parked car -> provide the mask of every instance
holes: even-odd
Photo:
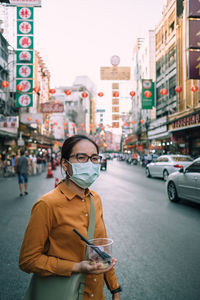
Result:
[[[152,162],[147,165],[145,169],[145,173],[147,177],[157,177],[162,178],[166,181],[169,175],[170,174],[179,170],[187,166],[193,160],[190,156],[184,155],[179,155],[173,154],[175,155],[163,155],[157,158],[155,162]]]
[[[181,198],[183,199],[190,200],[195,202],[200,203],[200,157],[199,157],[187,166],[179,170],[179,172],[176,172],[172,174],[168,177],[166,185],[168,197],[170,201],[174,202],[178,202]]]
[[[107,159],[106,154],[102,153],[100,153],[100,157],[101,155],[102,157],[100,164],[100,170],[104,170],[102,169],[107,170]]]

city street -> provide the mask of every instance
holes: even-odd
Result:
[[[117,258],[116,270],[119,282],[123,289],[121,300],[200,300],[199,280],[200,276],[200,257],[199,253],[200,245],[200,206],[183,201],[178,204],[168,202],[165,190],[165,181],[158,179],[146,178],[144,170],[140,165],[132,166],[123,161],[109,160],[107,171],[102,171],[100,177],[92,187],[102,197],[104,215],[108,236],[114,240],[113,249],[113,256]],[[35,202],[42,194],[47,192],[54,187],[56,175],[62,178],[59,166],[54,173],[55,177],[50,179],[46,179],[46,173],[29,178],[29,195],[19,197],[17,178],[0,178],[0,185],[1,194],[0,199],[0,262],[1,266],[0,281],[0,300],[21,300],[31,276],[22,272],[18,267],[18,256],[23,236],[29,217],[31,208]],[[110,294],[105,287],[106,293],[106,300],[112,299]]]

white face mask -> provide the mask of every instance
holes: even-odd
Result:
[[[95,164],[89,161],[85,163],[72,163],[68,162],[72,165],[72,169],[73,173],[71,177],[69,174],[71,180],[80,187],[83,188],[87,188],[99,177],[100,173],[100,164]]]

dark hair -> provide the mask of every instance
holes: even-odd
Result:
[[[91,139],[88,137],[84,135],[74,135],[68,138],[67,138],[63,144],[61,151],[61,162],[63,158],[69,160],[69,158],[72,152],[73,147],[80,141],[82,140],[86,140],[90,142],[96,147],[97,151],[98,154],[99,152],[99,148],[97,144]]]
[[[20,152],[21,155],[24,155],[25,152],[24,149],[21,149]]]

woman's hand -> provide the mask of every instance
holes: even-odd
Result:
[[[117,294],[112,295],[112,300],[120,300],[120,293],[115,293]]]
[[[113,258],[112,261],[111,265],[110,265],[106,268],[102,268],[102,263],[94,263],[93,261],[92,265],[90,261],[82,261],[79,263],[75,263],[75,264],[72,271],[75,272],[85,273],[92,274],[96,274],[96,275],[107,272],[114,267],[117,261],[117,260]]]

